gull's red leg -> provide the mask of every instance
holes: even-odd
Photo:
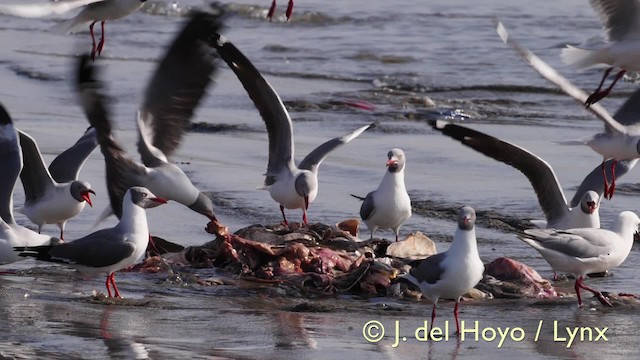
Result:
[[[111,285],[113,286],[114,292],[114,297],[121,298],[122,298],[117,288],[115,280],[115,273],[111,273],[110,276]]]
[[[307,218],[307,211],[309,204],[309,200],[308,196],[305,196],[304,199],[303,219],[303,221],[304,225],[308,225]]]
[[[577,286],[588,291],[592,292],[598,299],[602,304],[606,306],[613,307],[613,305],[603,296],[601,292],[587,286],[583,284],[583,277],[580,277],[578,282],[577,280]]]
[[[292,14],[294,3],[294,1],[293,0],[289,0],[285,15],[286,15],[287,20],[290,20]]]
[[[97,51],[98,55],[101,55],[101,52],[103,48],[105,41],[105,32],[104,28],[105,24],[105,21],[101,21],[101,37],[97,47]]]
[[[616,177],[615,172],[615,168],[618,162],[617,160],[614,160],[611,165],[612,180],[610,186],[609,185],[608,199],[611,199],[614,193],[616,184],[615,183]]]
[[[601,166],[604,182],[604,192],[603,196],[606,198],[607,198],[609,190],[609,183],[607,177],[605,166],[605,160],[603,159]]]
[[[108,275],[106,279],[106,287],[107,289],[109,299],[110,297],[111,299],[112,295],[110,287],[110,275]]]
[[[597,90],[589,96],[585,103],[586,107],[588,107],[609,95],[614,86],[620,78],[622,78],[626,72],[626,70],[622,70],[618,73],[613,81],[609,87],[605,90],[601,90],[604,80],[608,75],[613,68],[608,68],[605,72],[602,80]]]
[[[434,301],[433,308],[432,307],[431,321],[429,333],[429,335],[431,334],[434,324],[436,316],[436,309],[437,301]]]
[[[578,305],[579,307],[583,307],[582,298],[581,300],[580,288],[581,290],[580,284],[582,277],[578,277],[578,280],[577,278],[574,285],[574,289],[575,289],[578,301]]]
[[[287,226],[289,225],[284,212],[284,206],[282,205],[280,205],[280,210],[282,214],[283,218],[283,224]]]
[[[456,335],[460,335],[460,329],[458,316],[459,302],[460,298],[456,299],[454,310],[454,316],[456,323]]]
[[[270,20],[268,21],[272,21],[272,18],[274,14],[276,6],[276,0],[273,0],[268,12],[267,17]]]
[[[92,40],[92,46],[91,57],[92,61],[95,61],[96,49],[96,44],[93,27],[94,27],[95,23],[95,21],[91,23],[89,27]]]

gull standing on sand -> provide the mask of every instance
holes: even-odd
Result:
[[[388,152],[387,170],[377,190],[370,192],[363,200],[360,211],[360,215],[370,231],[372,239],[378,228],[383,229],[391,229],[395,232],[396,242],[398,241],[400,226],[406,222],[412,214],[410,198],[406,190],[404,178],[404,173],[406,162],[406,157],[404,151],[395,147]]]
[[[567,45],[561,52],[561,58],[566,64],[573,65],[582,71],[599,65],[610,65],[605,71],[598,87],[584,102],[587,107],[595,103],[608,95],[618,80],[628,71],[640,71],[640,3],[636,0],[590,0],[591,5],[600,18],[602,24],[608,40],[590,48],[580,48]],[[616,68],[620,69],[610,86],[606,90],[601,89],[609,73]]]
[[[574,274],[576,280],[574,286],[578,300],[578,306],[583,307],[580,290],[584,289],[593,293],[603,305],[612,306],[610,302],[598,291],[583,284],[584,277],[590,273],[603,272],[621,265],[626,259],[633,245],[634,237],[640,223],[640,219],[634,212],[624,211],[616,219],[610,230],[587,228],[581,228],[565,230],[543,229],[533,229],[525,230],[525,234],[518,237],[537,250],[551,266],[555,270]]]
[[[45,166],[44,160],[34,139],[22,131],[18,130],[24,163],[20,176],[25,193],[25,206],[16,210],[25,215],[30,221],[38,226],[39,234],[44,224],[57,224],[60,230],[60,239],[64,239],[64,230],[66,222],[80,213],[84,208],[86,204],[93,205],[89,194],[95,194],[88,182],[77,180],[81,167],[91,153],[97,146],[94,129],[89,129],[76,144],[61,154],[50,166],[59,178],[70,179],[64,182],[58,182]]]
[[[134,186],[143,186],[163,198],[176,201],[205,216],[212,221],[216,221],[211,200],[194,186],[184,172],[167,158],[176,150],[195,110],[204,94],[215,70],[216,53],[208,44],[209,37],[218,32],[222,26],[219,14],[196,13],[178,36],[157,69],[147,88],[145,99],[137,117],[139,135],[138,148],[143,164],[134,161],[116,141],[112,134],[112,127],[102,83],[97,79],[95,66],[85,57],[80,60],[77,86],[85,112],[89,121],[96,129],[101,150],[105,158],[108,189],[112,211],[118,218],[122,216],[122,200],[127,189]]]
[[[0,104],[0,265],[6,264],[22,260],[12,249],[16,246],[32,246],[51,245],[60,243],[61,239],[39,234],[17,224],[13,216],[13,203],[12,198],[14,187],[23,165],[18,135],[11,118],[3,106]]]
[[[230,42],[220,35],[215,45],[221,57],[235,73],[257,108],[267,128],[269,143],[269,157],[264,187],[275,201],[279,203],[284,225],[288,223],[283,209],[303,209],[303,223],[307,225],[307,210],[309,206],[316,198],[318,191],[318,169],[320,165],[330,152],[351,141],[368,129],[373,128],[375,124],[363,126],[343,136],[332,139],[320,145],[310,153],[296,166],[294,160],[294,143],[292,122],[287,110],[277,93],[245,55]]]
[[[14,246],[14,250],[21,257],[31,257],[43,261],[66,264],[75,268],[82,273],[90,275],[107,273],[106,284],[108,296],[112,297],[110,286],[114,289],[114,297],[121,297],[115,282],[115,272],[134,264],[145,252],[150,237],[145,209],[156,207],[167,202],[165,199],[157,197],[147,189],[142,187],[133,187],[125,193],[122,206],[123,213],[119,223],[114,227],[97,231],[79,239],[70,242],[52,246]]]
[[[587,145],[604,157],[601,168],[604,181],[604,198],[611,199],[615,190],[616,171],[621,170],[625,172],[634,166],[640,155],[640,129],[637,125],[640,121],[640,101],[637,102],[639,89],[623,106],[616,114],[616,120],[602,107],[597,103],[587,109],[605,123],[605,132],[599,133],[588,139],[568,142],[565,144],[576,144]],[[510,37],[502,23],[497,22],[497,31],[502,40],[511,47],[537,72],[546,79],[559,87],[567,94],[582,103],[588,98],[587,94],[526,48],[522,46]],[[609,163],[611,170],[611,184],[607,179],[607,173],[605,167],[606,160],[613,160]],[[619,160],[629,160],[619,168]]]
[[[458,224],[451,247],[445,252],[433,255],[423,260],[417,261],[408,274],[401,276],[420,288],[421,292],[433,301],[430,329],[433,329],[436,313],[436,306],[440,298],[455,299],[454,315],[456,323],[456,334],[460,335],[460,329],[458,317],[458,309],[460,297],[476,286],[483,277],[484,265],[479,256],[475,231],[476,214],[473,208],[465,206],[458,210]]]

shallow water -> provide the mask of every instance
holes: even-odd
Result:
[[[486,1],[365,1],[297,0],[292,23],[263,21],[269,0],[225,1],[234,11],[225,34],[263,71],[292,111],[298,160],[321,142],[373,121],[380,125],[325,159],[320,174],[320,194],[308,212],[312,221],[331,223],[357,216],[360,204],[348,194],[364,195],[375,188],[383,174],[388,148],[403,147],[408,159],[406,182],[414,201],[429,200],[452,208],[464,204],[526,219],[543,217],[526,177],[431,130],[426,120],[463,111],[469,126],[523,146],[550,162],[569,198],[584,176],[602,160],[587,147],[562,146],[557,141],[584,138],[601,129],[601,123],[533,72],[497,38],[491,19],[497,15],[513,36],[586,90],[593,89],[601,77],[598,70],[580,73],[561,64],[559,52],[565,43],[577,44],[602,33],[597,18],[585,1],[540,2]],[[1,324],[0,354],[20,358],[130,358],[133,348],[152,358],[326,358],[336,356],[355,358],[491,358],[498,354],[528,358],[590,358],[594,351],[612,358],[637,357],[638,308],[632,307],[576,309],[574,297],[551,303],[528,301],[488,301],[462,304],[461,318],[479,322],[481,327],[522,327],[526,336],[521,342],[507,340],[499,350],[496,341],[423,343],[413,339],[413,331],[430,313],[431,304],[384,299],[339,298],[319,301],[337,307],[326,313],[299,313],[287,311],[304,300],[281,295],[277,290],[243,283],[210,287],[164,284],[166,276],[131,273],[118,274],[120,289],[135,304],[109,305],[89,301],[92,290],[103,291],[103,278],[84,279],[67,270],[26,261],[3,268],[25,270],[38,266],[38,273],[0,277]],[[266,192],[255,189],[262,184],[267,156],[267,139],[262,121],[234,75],[224,65],[193,121],[237,126],[239,130],[189,134],[174,158],[202,190],[211,192],[221,221],[234,230],[253,223],[272,223],[280,221],[279,209]],[[90,49],[88,32],[63,37],[46,31],[62,17],[35,20],[0,17],[0,100],[10,111],[19,127],[33,135],[48,161],[78,139],[87,125],[72,88],[73,57]],[[135,154],[134,115],[154,66],[183,20],[177,13],[162,14],[168,3],[151,1],[145,10],[107,25],[107,42],[101,61],[112,98],[118,138]],[[174,202],[147,212],[153,234],[188,246],[211,240],[203,230],[206,220]],[[538,253],[519,242],[513,234],[479,228],[480,256],[488,262],[502,255],[522,260],[548,278],[552,272]],[[96,151],[81,174],[98,192],[94,205],[66,224],[68,240],[87,234],[107,201],[102,156]],[[592,286],[614,292],[638,292],[640,282],[636,276],[640,262],[637,245],[612,277],[588,280]],[[553,340],[553,319],[565,326],[608,327],[608,342],[577,341],[570,347]],[[455,225],[452,221],[414,215],[401,230],[405,233],[418,230],[439,238],[452,235]],[[637,192],[621,192],[601,206],[602,223],[606,227],[621,210],[636,210]],[[376,344],[367,343],[361,334],[364,323],[376,319],[387,327],[387,337]],[[600,102],[613,113],[635,85],[621,82],[612,96]],[[394,349],[393,324],[396,319],[408,341]],[[376,105],[372,112],[339,104],[356,99]],[[439,321],[451,320],[452,303],[440,304]],[[636,170],[620,180],[623,185],[639,182]],[[202,1],[180,1],[180,8],[204,6]],[[420,99],[428,95],[437,108],[424,108]],[[540,319],[544,321],[539,341],[533,340]],[[14,199],[18,206],[24,198],[19,184]],[[294,221],[302,216],[295,210],[286,214]],[[283,14],[287,2],[279,1],[278,14]],[[44,231],[57,234],[54,225]],[[442,252],[449,244],[437,243]]]

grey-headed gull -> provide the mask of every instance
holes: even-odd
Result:
[[[49,236],[40,234],[19,225],[15,221],[13,214],[13,203],[12,198],[14,187],[23,165],[19,141],[17,131],[14,127],[12,120],[8,113],[2,105],[0,105],[0,165],[1,169],[0,174],[0,265],[15,262],[23,259],[13,252],[13,247],[18,246],[34,246],[58,244],[62,240]]]
[[[105,1],[96,2],[86,5],[74,18],[64,21],[54,26],[51,30],[62,32],[71,32],[77,27],[85,24],[90,23],[89,27],[92,40],[92,45],[91,58],[95,60],[96,54],[100,55],[104,46],[105,40],[105,22],[118,19],[129,15],[142,7],[146,0],[103,0]],[[101,36],[99,42],[96,43],[94,32],[94,24],[99,21],[101,25]]]
[[[38,226],[38,233],[44,224],[57,224],[60,230],[60,239],[64,239],[64,229],[67,221],[81,212],[87,203],[92,206],[90,194],[95,194],[88,182],[77,180],[77,175],[86,159],[97,145],[94,132],[91,128],[73,147],[64,152],[65,156],[56,162],[54,168],[60,177],[66,177],[65,173],[75,175],[73,180],[66,182],[59,182],[54,179],[45,166],[44,161],[35,140],[23,131],[18,130],[24,163],[20,176],[25,193],[25,202],[23,207],[16,210],[25,215],[32,222]],[[78,156],[75,160],[71,156]],[[65,163],[65,157],[69,162]]]
[[[465,206],[458,210],[458,225],[451,246],[447,251],[433,255],[423,260],[417,261],[408,274],[403,275],[402,277],[419,287],[422,293],[433,301],[431,320],[431,330],[433,327],[436,315],[436,306],[440,298],[455,299],[454,315],[456,323],[457,334],[460,334],[458,315],[459,298],[473,288],[483,278],[484,265],[479,256],[475,231],[476,214],[473,208]]]
[[[75,9],[82,7],[82,10],[74,17],[56,25],[50,30],[68,33],[80,26],[90,23],[89,27],[92,40],[92,50],[91,55],[93,60],[97,54],[100,55],[105,42],[105,34],[104,27],[106,21],[115,20],[126,16],[136,11],[142,7],[146,0],[72,0],[68,1],[62,1],[28,4],[12,4],[0,5],[0,14],[4,14],[29,18],[36,18],[54,15],[59,15]],[[101,24],[101,37],[98,43],[96,43],[93,27],[98,20]]]
[[[640,46],[638,40],[640,36],[640,3],[636,0],[590,0],[591,5],[599,17],[607,37],[607,41],[587,48],[581,48],[567,45],[561,52],[561,58],[566,64],[573,65],[582,71],[600,65],[608,65],[597,88],[585,101],[587,108],[608,95],[618,80],[628,71],[640,71]],[[602,90],[603,85],[610,72],[616,68],[620,69],[613,81],[607,89]]]
[[[0,4],[0,14],[28,18],[37,18],[55,15],[59,15],[64,14],[70,11],[93,3],[100,2],[106,0],[68,0],[66,1],[50,1],[35,3],[30,3]]]
[[[38,260],[66,264],[75,268],[82,273],[90,275],[107,274],[106,285],[108,296],[112,297],[110,286],[114,289],[114,297],[121,297],[115,282],[115,272],[134,264],[144,253],[147,247],[149,239],[149,233],[145,209],[152,208],[167,202],[166,199],[157,197],[147,189],[142,187],[132,187],[125,194],[122,206],[122,216],[118,224],[114,227],[97,231],[79,239],[58,245],[50,246],[14,246],[14,250],[21,257],[32,257]]]
[[[634,236],[640,224],[640,218],[634,213],[627,210],[618,215],[610,230],[603,229],[581,228],[564,230],[544,229],[533,229],[525,230],[525,235],[517,236],[537,250],[551,266],[555,271],[562,271],[574,274],[576,278],[575,287],[579,306],[583,307],[580,290],[585,289],[596,295],[601,303],[608,306],[612,306],[610,302],[598,291],[583,284],[584,277],[590,273],[603,272],[616,267],[623,263],[629,254],[634,240]]]
[[[309,206],[316,198],[318,191],[318,167],[330,152],[351,141],[368,129],[373,128],[375,124],[363,126],[345,135],[330,140],[322,144],[311,152],[296,166],[294,160],[294,143],[292,122],[287,110],[277,93],[245,55],[221,35],[215,45],[221,57],[235,73],[254,103],[267,127],[269,142],[269,157],[264,187],[275,201],[279,203],[284,223],[288,223],[283,209],[303,209],[303,223],[307,225],[307,210]]]
[[[122,214],[121,206],[123,196],[128,188],[135,186],[143,186],[161,197],[176,201],[207,217],[212,221],[216,221],[211,200],[194,186],[182,170],[166,158],[177,148],[194,112],[208,85],[215,70],[216,53],[207,43],[209,37],[216,33],[222,26],[219,14],[196,13],[191,19],[174,42],[157,69],[147,89],[145,99],[137,116],[139,135],[138,147],[143,164],[134,161],[117,142],[113,136],[106,98],[102,83],[97,79],[95,66],[85,56],[80,62],[77,83],[82,105],[89,121],[96,129],[101,150],[105,158],[107,181],[112,211],[119,218]]]
[[[596,134],[592,138],[581,141],[567,142],[571,144],[585,144],[603,156],[602,171],[604,182],[604,197],[610,199],[615,191],[615,184],[617,165],[620,160],[630,160],[631,168],[640,156],[640,127],[635,126],[640,120],[640,89],[625,104],[616,115],[616,120],[602,107],[597,103],[587,109],[605,123],[605,132]],[[497,33],[505,43],[509,45],[537,72],[543,77],[559,87],[566,93],[582,104],[589,96],[529,50],[519,44],[511,38],[502,23],[497,22]],[[611,184],[607,179],[605,161],[611,159]]]
[[[560,229],[565,229],[583,227],[600,228],[600,219],[598,209],[600,201],[600,195],[591,189],[580,194],[580,201],[577,205],[568,204],[560,184],[551,166],[543,159],[521,147],[469,128],[439,120],[432,123],[434,129],[489,157],[509,165],[521,171],[529,180],[537,196],[540,206],[545,214],[546,222],[545,227]],[[598,167],[593,172],[602,175]]]
[[[378,188],[366,195],[361,206],[360,215],[370,231],[372,239],[377,229],[393,229],[397,243],[398,239],[400,226],[406,222],[412,214],[410,198],[405,187],[404,174],[406,163],[406,157],[404,151],[395,147],[389,151],[387,155],[388,160],[386,164],[387,169]]]

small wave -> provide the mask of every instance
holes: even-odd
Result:
[[[47,81],[63,81],[63,79],[59,77],[36,70],[26,68],[21,66],[17,64],[11,64],[9,67],[10,70],[14,72],[17,76],[27,78],[32,80]]]
[[[283,12],[276,12],[271,21],[275,23],[288,23],[318,26],[326,26],[350,22],[354,19],[348,16],[332,17],[322,12],[308,11],[302,11],[302,9],[295,8],[291,19],[287,20]],[[248,19],[258,19],[262,21],[267,21],[268,6],[270,6],[270,2],[265,2],[265,5],[231,4],[225,4],[225,10],[240,17]]]
[[[365,51],[361,51],[351,56],[346,58],[357,61],[374,61],[379,62],[385,64],[402,64],[414,62],[417,60],[414,58],[409,56],[389,55],[381,55],[371,52]]]
[[[189,131],[197,133],[213,133],[232,132],[236,132],[240,131],[245,132],[249,131],[252,132],[259,132],[245,125],[223,124],[216,124],[205,122],[195,122],[190,125]]]
[[[143,6],[140,11],[150,15],[160,16],[175,17],[186,17],[190,15],[190,14],[196,9],[190,6],[183,6],[177,1],[147,1]]]

